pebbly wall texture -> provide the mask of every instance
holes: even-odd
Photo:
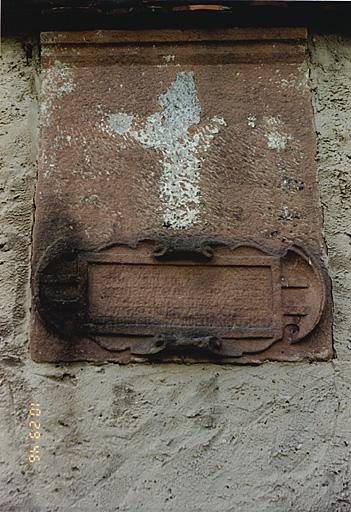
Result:
[[[346,512],[351,511],[350,469],[351,413],[349,402],[351,383],[351,215],[351,143],[351,40],[334,35],[316,35],[311,37],[310,79],[318,138],[318,154],[321,200],[324,210],[325,237],[329,252],[328,265],[333,284],[336,359],[328,363],[302,364],[267,363],[261,366],[197,365],[133,365],[129,366],[78,364],[64,366],[33,363],[28,356],[29,270],[33,199],[36,176],[39,74],[36,52],[28,59],[22,45],[35,42],[13,38],[3,41],[1,58],[0,137],[1,145],[0,206],[0,512],[91,512],[180,512]],[[41,408],[40,462],[30,465],[27,460],[29,446],[27,412],[31,402],[39,403]]]

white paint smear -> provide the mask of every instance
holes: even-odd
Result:
[[[149,116],[141,126],[133,128],[134,114],[119,113],[105,116],[105,131],[136,140],[145,147],[154,149],[162,155],[161,163],[163,168],[163,172],[160,183],[160,198],[164,206],[163,218],[165,226],[175,229],[183,229],[200,222],[200,205],[201,201],[199,184],[203,155],[209,148],[212,140],[225,124],[224,118],[216,117],[211,118],[209,123],[200,127],[201,108],[198,99],[193,73],[189,72],[178,72],[176,78],[167,91],[160,95],[158,100],[161,110]],[[191,133],[188,131],[192,127]]]
[[[251,128],[255,128],[256,126],[257,119],[256,118],[254,115],[249,115],[247,119],[248,125]]]
[[[43,71],[42,77],[41,98],[41,113],[40,111],[42,125],[50,125],[52,112],[57,108],[57,100],[74,91],[76,84],[75,85],[73,70],[67,66],[57,61],[56,61],[53,66]]]
[[[264,134],[267,140],[267,144],[268,148],[273,150],[280,151],[284,151],[289,141],[294,138],[289,134],[284,131],[283,123],[279,117],[269,116],[271,117],[264,117],[264,122],[267,128],[267,132]]]

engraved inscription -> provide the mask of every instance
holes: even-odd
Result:
[[[89,264],[89,287],[90,291],[89,314],[90,319],[108,318],[117,323],[133,325],[156,325],[176,328],[186,327],[216,329],[229,335],[235,332],[237,328],[271,328],[273,304],[271,267],[267,266],[256,267],[242,266],[218,266],[214,267],[178,265],[137,265]]]

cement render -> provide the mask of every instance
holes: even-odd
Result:
[[[351,380],[350,252],[351,160],[351,39],[316,34],[310,41],[311,58],[310,69],[318,144],[319,184],[325,220],[325,238],[329,253],[328,265],[332,279],[335,314],[334,328],[336,359],[328,363],[300,364],[267,363],[261,366],[173,365],[54,365],[34,364],[28,356],[29,269],[33,195],[36,175],[38,90],[39,84],[36,53],[27,63],[22,40],[8,39],[2,42],[0,114],[1,171],[0,180],[0,512],[126,511],[131,512],[351,512],[350,470],[351,410],[349,403]],[[31,466],[26,460],[29,445],[27,413],[31,401],[41,404],[42,437],[39,442],[41,461]]]

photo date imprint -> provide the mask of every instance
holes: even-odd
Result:
[[[31,403],[29,408],[28,419],[28,426],[30,430],[28,436],[33,443],[39,443],[39,439],[41,438],[41,424],[39,418],[41,415],[41,408],[39,403]],[[29,463],[33,464],[41,460],[40,453],[40,444],[31,444],[28,450],[28,459]]]

